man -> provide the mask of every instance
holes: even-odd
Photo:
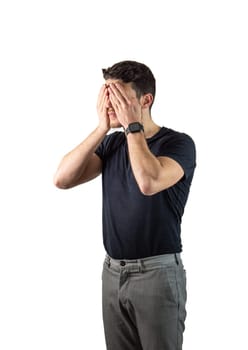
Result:
[[[195,167],[195,144],[188,135],[157,125],[151,117],[151,109],[155,96],[155,79],[150,69],[143,64],[133,61],[122,61],[103,71],[105,82],[99,93],[97,107],[99,123],[95,130],[79,145],[62,159],[54,179],[56,187],[65,189],[84,183],[102,174],[103,197],[103,239],[106,252],[102,277],[103,288],[102,293],[104,331],[108,350],[178,350],[182,348],[184,325],[186,314],[185,306],[186,300],[186,277],[180,254],[182,247],[180,235],[181,220],[188,195]],[[120,131],[107,134],[110,128],[123,127],[124,132]]]

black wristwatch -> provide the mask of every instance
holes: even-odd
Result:
[[[132,122],[134,123],[130,123],[126,129],[125,132],[127,136],[130,133],[134,133],[142,131],[144,131],[144,128],[142,124],[138,122]]]

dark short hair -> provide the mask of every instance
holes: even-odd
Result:
[[[117,63],[110,67],[102,70],[104,79],[115,79],[123,81],[125,83],[131,83],[132,87],[136,92],[138,99],[142,96],[147,93],[153,94],[153,101],[154,101],[156,89],[156,82],[154,76],[149,67],[148,68],[145,64],[134,61],[127,60],[123,61]]]

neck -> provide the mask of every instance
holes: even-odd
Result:
[[[150,138],[156,134],[161,128],[161,127],[154,123],[152,119],[150,118],[148,119],[143,119],[144,133],[146,138]]]

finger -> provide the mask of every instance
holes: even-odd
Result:
[[[103,84],[99,92],[99,95],[103,95],[105,90],[106,90],[106,88],[105,84]]]
[[[119,91],[120,94],[127,100],[129,100],[129,97],[126,92],[122,85],[119,83],[115,83],[114,85],[117,91]]]
[[[127,104],[125,103],[129,102],[126,95],[124,90],[122,89],[124,92],[124,96],[123,94],[117,87],[115,84],[110,84],[110,91],[121,104]]]
[[[103,94],[99,102],[99,105],[102,110],[107,108],[107,106],[109,98],[106,92],[103,92]]]
[[[125,90],[122,84],[118,83],[115,83],[116,92],[117,90],[124,100],[126,102],[124,103],[131,104],[131,101],[133,98],[129,96],[127,92]]]
[[[103,105],[104,103],[104,108],[108,108],[109,104],[109,96],[107,93],[104,98]]]
[[[104,86],[102,86],[98,94],[98,101],[99,103],[102,98],[104,90]]]
[[[98,105],[101,105],[103,102],[104,97],[108,94],[107,89],[105,83],[101,88],[98,95]]]
[[[120,102],[119,101],[113,93],[110,93],[109,95],[109,99],[111,103],[111,104],[115,110],[118,110],[120,106]]]

